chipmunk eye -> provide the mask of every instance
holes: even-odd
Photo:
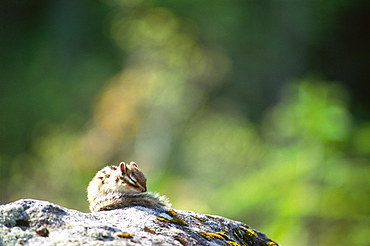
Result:
[[[135,184],[137,183],[137,181],[135,177],[131,175],[129,176],[128,176],[131,182]]]
[[[123,175],[120,176],[124,179],[122,180],[126,180],[125,181],[130,183],[134,185],[138,184],[137,183],[137,180],[135,176],[132,174],[130,174],[125,176]]]

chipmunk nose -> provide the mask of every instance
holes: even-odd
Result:
[[[142,187],[142,192],[146,192],[147,190],[147,188],[146,187]]]

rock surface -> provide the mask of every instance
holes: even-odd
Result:
[[[246,245],[260,246],[265,245],[274,246],[279,245],[262,234],[242,223],[217,216],[206,215],[188,211],[177,210],[165,207],[145,207],[137,206],[93,213],[84,213],[74,210],[65,208],[49,202],[29,199],[18,200],[18,201],[0,206],[0,245],[122,245],[224,245]]]

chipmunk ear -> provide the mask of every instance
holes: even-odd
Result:
[[[130,164],[131,165],[135,166],[136,168],[137,166],[137,164],[133,161],[131,161]]]
[[[126,163],[125,162],[121,162],[119,166],[120,169],[123,174],[126,174],[127,172],[126,168],[127,170]]]

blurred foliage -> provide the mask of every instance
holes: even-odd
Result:
[[[326,64],[316,52],[335,39],[325,34],[339,23],[338,19],[345,10],[359,8],[363,1],[308,1],[301,6],[294,1],[235,1],[231,4],[221,1],[175,1],[110,0],[105,3],[83,1],[70,4],[60,1],[48,6],[50,22],[41,23],[35,35],[24,33],[19,34],[6,28],[10,37],[26,35],[20,50],[5,50],[1,68],[2,78],[1,105],[0,202],[4,203],[23,198],[44,199],[88,213],[85,188],[96,171],[109,164],[135,160],[147,175],[149,190],[168,195],[175,208],[215,214],[242,221],[266,234],[283,245],[367,245],[369,226],[370,121],[361,94],[353,90],[362,80],[362,74],[357,74],[358,84],[333,81],[340,72],[320,70],[318,64]],[[10,41],[2,40],[1,46],[17,46]],[[358,53],[358,61],[366,58],[364,53]],[[123,67],[117,60],[124,58]],[[65,22],[65,16],[72,18]]]

